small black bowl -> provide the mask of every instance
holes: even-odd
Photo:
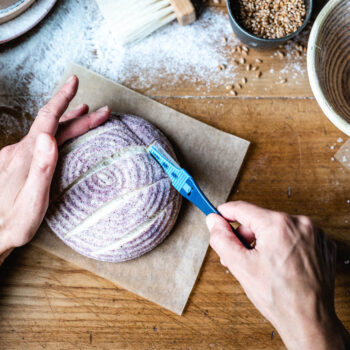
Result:
[[[313,0],[305,0],[306,10],[306,15],[303,23],[296,31],[289,35],[281,38],[273,39],[268,39],[262,38],[250,33],[241,26],[238,19],[239,13],[239,0],[227,0],[227,7],[229,15],[230,23],[234,32],[241,42],[254,48],[259,49],[269,49],[277,47],[298,35],[306,26],[310,19],[312,12]]]

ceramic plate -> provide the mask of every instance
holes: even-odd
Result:
[[[31,29],[41,21],[49,12],[55,4],[57,0],[37,0],[34,4],[29,7],[26,11],[19,16],[8,22],[0,24],[0,44],[7,42],[16,38],[22,35]]]

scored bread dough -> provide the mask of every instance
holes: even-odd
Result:
[[[106,123],[78,138],[65,144],[60,151],[59,159],[53,183],[50,207],[45,219],[52,231],[69,246],[83,255],[102,261],[119,262],[139,257],[154,248],[164,240],[174,225],[181,205],[181,196],[172,186],[170,180],[161,167],[148,152],[146,147],[154,141],[158,142],[175,158],[174,151],[165,136],[146,120],[132,115],[113,115]]]

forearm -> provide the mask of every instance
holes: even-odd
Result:
[[[330,350],[328,349],[346,350],[350,348],[350,335],[336,315],[335,314],[325,319],[312,323],[303,324],[303,322],[296,322],[294,332],[293,330],[283,331],[281,328],[280,334],[286,346],[290,350],[298,349],[315,350]]]

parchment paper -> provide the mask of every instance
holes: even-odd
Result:
[[[112,82],[77,65],[71,64],[67,68],[60,85],[72,74],[76,74],[80,80],[80,87],[78,93],[71,106],[73,107],[84,102],[88,103],[91,110],[106,105],[110,106],[112,111],[125,112],[141,116],[153,123],[167,135],[174,146],[184,167],[191,173],[210,200],[216,205],[225,201],[228,197],[249,145],[247,141],[216,129],[169,108],[127,88]],[[101,262],[82,256],[67,246],[51,232],[47,225],[43,224],[35,238],[33,244],[74,264],[105,278],[126,289],[178,314],[182,313],[195,282],[207,250],[209,242],[209,234],[206,227],[204,215],[193,204],[184,201],[175,227],[165,241],[154,250],[137,259],[121,263],[113,263]]]

